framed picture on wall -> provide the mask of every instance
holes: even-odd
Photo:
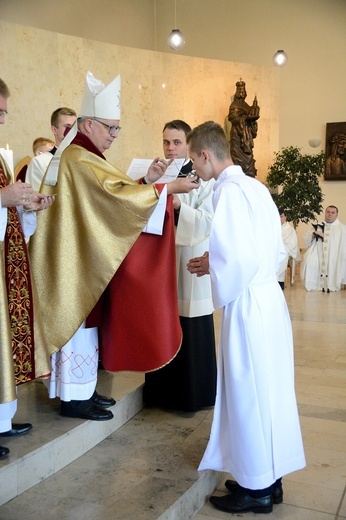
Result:
[[[346,180],[346,122],[326,123],[326,161],[324,179],[327,180]]]

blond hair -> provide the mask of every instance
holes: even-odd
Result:
[[[200,157],[202,150],[207,149],[213,152],[218,160],[222,161],[230,157],[229,144],[222,126],[212,121],[208,121],[194,128],[187,136],[187,141],[190,150],[197,154]]]
[[[52,149],[55,145],[54,141],[49,138],[39,137],[34,140],[32,147],[34,155],[37,155],[39,151],[40,152],[46,152],[47,150],[48,145],[51,145],[50,149]]]

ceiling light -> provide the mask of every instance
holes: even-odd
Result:
[[[288,60],[287,54],[282,50],[279,50],[274,54],[273,59],[273,64],[276,66],[281,67],[285,66]]]
[[[176,50],[180,49],[184,46],[185,42],[184,36],[183,35],[179,29],[173,29],[169,36],[167,41],[169,46],[172,50]]]
[[[185,40],[183,35],[179,29],[173,29],[169,36],[167,41],[169,46],[172,50],[178,50],[184,47],[185,43]],[[175,1],[175,27],[177,26],[176,19],[176,0]]]

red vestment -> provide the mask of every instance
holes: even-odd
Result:
[[[163,236],[144,233],[140,235],[111,281],[103,296],[102,315],[100,330],[100,358],[105,369],[111,371],[131,370],[136,371],[151,371],[166,365],[177,353],[180,347],[182,336],[179,319],[175,259],[174,216],[171,196],[168,196]]]
[[[170,362],[178,352],[182,341],[182,333],[179,319],[176,272],[174,222],[173,197],[168,195],[163,231],[162,235],[141,233],[118,269],[95,307],[87,319],[87,327],[99,326],[100,358],[105,369],[109,371],[120,371],[127,370],[145,372],[160,368]],[[78,133],[72,144],[78,145],[102,157],[90,141]],[[160,193],[164,189],[164,184],[155,184]]]

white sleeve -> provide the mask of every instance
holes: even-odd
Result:
[[[25,181],[29,183],[32,187],[34,191],[39,192],[44,175],[48,167],[53,156],[49,151],[43,154],[35,157],[30,161],[26,174]]]
[[[24,211],[22,206],[17,206],[17,210],[19,217],[21,221],[23,231],[25,238],[30,238],[28,237],[32,236],[36,229],[37,225],[37,218],[36,211]]]
[[[289,224],[284,231],[282,236],[287,255],[295,259],[297,258],[299,252],[297,235],[295,230]]]
[[[144,226],[143,232],[160,235],[162,235],[163,231],[163,227],[166,208],[167,202],[167,186],[165,185],[160,195],[159,200],[145,227]]]
[[[7,207],[2,207],[1,200],[1,189],[0,192],[0,242],[4,241],[5,234],[7,225]]]
[[[217,191],[215,199],[217,203],[210,239],[210,249],[209,254],[210,272],[212,283],[213,304],[216,309],[220,308],[236,299],[250,282],[258,270],[260,261],[256,245],[253,226],[247,201],[238,185],[233,183]]]
[[[179,195],[181,202],[179,217],[176,233],[176,245],[183,246],[193,246],[205,241],[209,237],[210,233],[213,216],[213,209],[212,202],[214,181],[205,182],[201,181],[201,186],[196,190],[192,190],[191,193]]]
[[[306,248],[308,248],[310,247],[312,243],[313,233],[314,229],[312,228],[311,227],[303,236],[303,241]]]

